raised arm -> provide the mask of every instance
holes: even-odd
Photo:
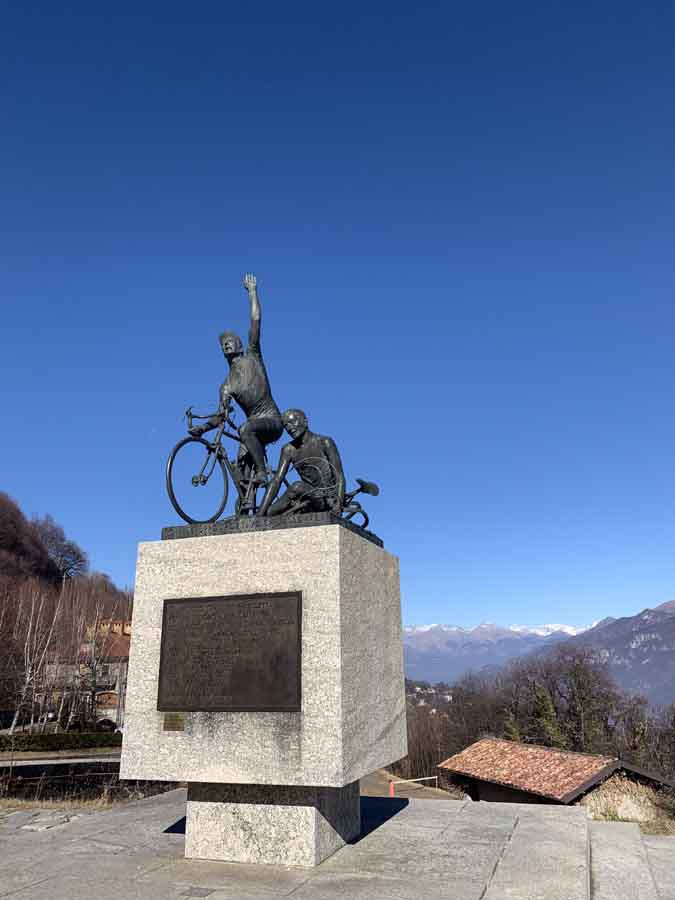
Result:
[[[250,304],[249,350],[260,354],[260,339],[261,311],[260,304],[257,292],[257,283],[255,275],[251,274],[245,274],[243,281],[243,285],[248,293]]]
[[[324,444],[327,457],[335,472],[337,480],[336,489],[336,500],[333,512],[339,515],[344,505],[345,489],[345,478],[341,460],[336,444],[329,436],[324,439]]]
[[[276,498],[282,483],[288,472],[292,459],[292,451],[291,446],[287,445],[282,448],[279,462],[279,466],[266,492],[262,503],[256,514],[258,516],[265,516],[270,506]]]

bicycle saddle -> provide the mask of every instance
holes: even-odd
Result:
[[[361,492],[374,496],[379,496],[379,489],[378,485],[372,482],[369,482],[359,478],[356,478],[356,481],[360,488]]]

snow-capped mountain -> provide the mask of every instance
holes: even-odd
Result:
[[[508,626],[513,632],[535,634],[541,636],[547,636],[558,632],[562,632],[571,636],[576,636],[594,627],[597,622],[595,622],[590,625],[584,625],[576,626],[561,624],[547,624],[534,626],[516,625],[512,625]]]
[[[623,689],[645,695],[654,703],[669,704],[675,700],[675,601],[668,601],[654,608],[647,608],[634,615],[620,618],[608,617],[590,626],[551,624],[532,626],[514,625],[503,627],[488,622],[469,628],[439,624],[404,627],[403,636],[406,677],[433,682],[453,682],[468,671],[493,670],[513,659],[534,651],[545,650],[563,642],[592,649],[599,660],[607,664],[612,675]]]
[[[506,627],[486,622],[468,628],[444,624],[414,625],[405,627],[403,631],[404,654],[406,674],[411,679],[435,681],[453,681],[469,670],[478,671],[486,666],[500,666],[514,658],[583,633],[593,626],[576,626],[560,624],[550,624],[533,626],[515,625]]]
[[[558,632],[573,636],[583,633],[598,623],[594,622],[590,625],[547,624],[530,626],[514,624],[502,629],[522,634],[532,634],[545,637]],[[445,633],[461,633],[466,634],[486,631],[491,629],[500,630],[500,626],[487,622],[467,628],[443,624],[413,625],[404,627],[404,633],[412,634],[429,632],[435,630]]]

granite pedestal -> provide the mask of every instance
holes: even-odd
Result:
[[[404,756],[407,752],[398,566],[396,559],[372,541],[337,523],[248,533],[232,533],[144,543],[139,548],[121,770],[121,778],[189,782],[185,855],[200,858],[312,866],[323,860],[359,832],[359,778]],[[186,711],[178,715],[158,710],[158,688],[164,600],[280,594],[298,593],[301,597],[300,668],[301,698],[296,711]]]

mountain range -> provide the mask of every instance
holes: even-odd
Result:
[[[645,695],[652,703],[665,704],[675,702],[675,601],[670,601],[652,609],[645,609],[633,616],[618,618],[609,617],[590,625],[549,624],[537,626],[481,624],[472,628],[438,624],[410,626],[403,630],[405,671],[408,678],[433,682],[452,682],[468,671],[492,670],[519,656],[544,651],[562,642],[591,647],[601,661],[606,662],[614,678],[624,690]]]

